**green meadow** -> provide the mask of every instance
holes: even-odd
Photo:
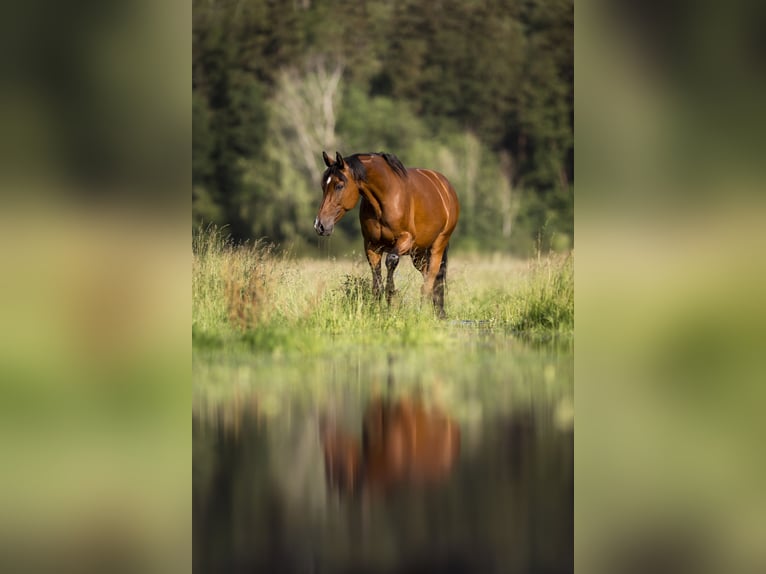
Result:
[[[214,229],[195,236],[193,248],[193,319],[192,336],[194,350],[219,349],[274,353],[293,351],[305,354],[319,354],[346,345],[373,345],[380,349],[421,348],[450,345],[452,331],[461,327],[538,339],[570,337],[574,328],[574,267],[572,255],[547,254],[526,261],[504,256],[476,256],[451,254],[447,277],[446,320],[437,320],[430,302],[420,296],[422,277],[412,266],[408,257],[403,259],[395,276],[397,292],[391,305],[372,298],[369,266],[362,255],[354,259],[302,259],[276,253],[267,245],[260,243],[235,246]]]

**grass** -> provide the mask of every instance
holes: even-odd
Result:
[[[436,320],[430,303],[420,297],[421,277],[405,257],[396,272],[397,294],[391,306],[372,299],[369,268],[361,255],[358,260],[303,260],[277,254],[265,244],[234,246],[224,238],[219,230],[210,229],[196,235],[193,241],[193,318],[192,337],[194,349],[241,348],[279,353],[289,350],[304,353],[318,353],[338,345],[374,344],[388,349],[447,344],[454,340],[455,325],[539,335],[572,333],[574,326],[573,257],[550,254],[526,262],[502,256],[451,257],[448,273],[447,321]]]

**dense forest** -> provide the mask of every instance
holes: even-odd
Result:
[[[573,247],[574,162],[573,155],[573,50],[574,0],[193,0],[193,228],[212,223],[225,226],[236,240],[263,238],[303,254],[315,253],[320,243],[311,226],[321,199],[322,149],[347,155],[358,152],[384,151],[396,154],[405,165],[435,168],[452,180],[462,203],[461,219],[452,246],[465,251],[503,251],[525,256],[540,248],[563,250]],[[341,221],[330,243],[333,254],[360,249],[357,216],[352,213]]]

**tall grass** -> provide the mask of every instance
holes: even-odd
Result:
[[[561,257],[552,255],[545,258],[539,259],[533,264],[528,281],[524,289],[517,293],[518,309],[516,316],[512,319],[511,326],[519,331],[528,331],[573,329],[574,323],[574,268],[572,256]]]
[[[572,255],[564,256],[551,254],[527,262],[524,267],[516,270],[516,280],[514,284],[482,291],[480,282],[476,287],[481,291],[474,297],[478,302],[478,316],[494,325],[516,332],[540,334],[545,333],[558,333],[572,331],[574,327],[574,269]]]
[[[274,253],[265,243],[234,246],[215,227],[196,234],[193,241],[193,343],[196,348],[238,346],[275,352],[290,350],[320,352],[331,346],[368,343],[390,348],[434,344],[445,344],[454,339],[454,326],[477,325],[487,328],[536,333],[572,332],[574,321],[572,257],[547,256],[528,262],[502,257],[466,258],[452,257],[448,274],[447,321],[436,320],[430,302],[419,297],[422,279],[405,258],[397,271],[397,294],[391,306],[372,298],[369,267],[361,256],[358,261],[328,260],[302,260]]]

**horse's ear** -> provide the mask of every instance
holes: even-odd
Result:
[[[336,151],[336,161],[340,170],[344,168],[344,161],[342,157],[339,152]]]
[[[325,163],[327,167],[331,167],[333,164],[332,160],[330,158],[324,150],[322,153],[322,154],[324,162]]]

